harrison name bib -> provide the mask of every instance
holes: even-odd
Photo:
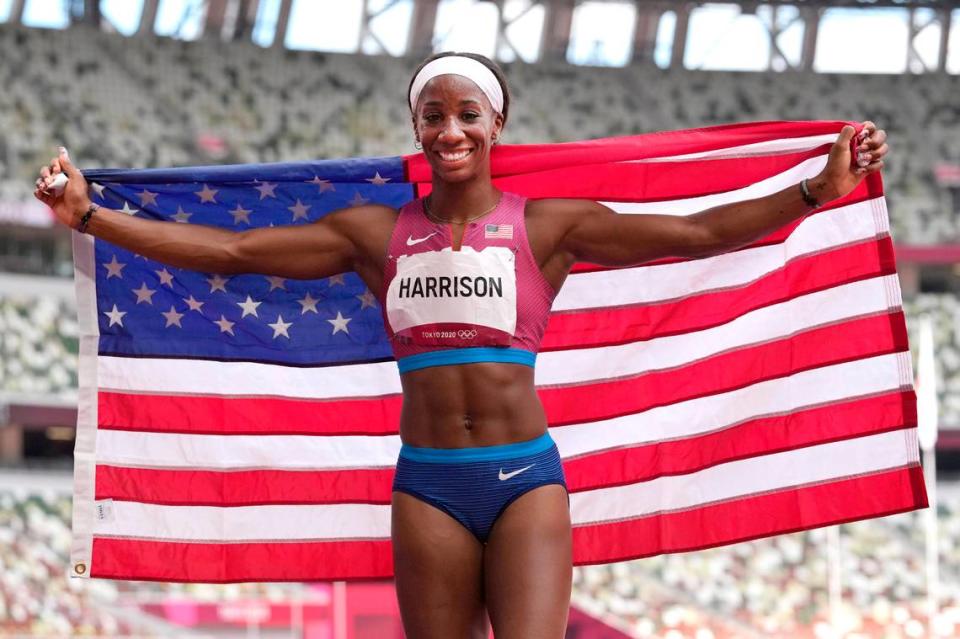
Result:
[[[516,281],[514,252],[509,247],[487,247],[479,251],[464,245],[459,252],[448,248],[398,257],[396,274],[390,283],[386,297],[386,314],[391,328],[397,337],[421,345],[439,345],[463,347],[478,346],[509,346],[516,327]]]

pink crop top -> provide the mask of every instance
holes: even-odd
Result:
[[[385,323],[401,373],[431,366],[493,361],[533,365],[556,292],[541,272],[528,243],[524,216],[526,197],[504,192],[495,210],[465,226],[461,249],[453,252],[451,225],[432,221],[425,215],[422,198],[412,201],[401,208],[389,245],[381,302]]]

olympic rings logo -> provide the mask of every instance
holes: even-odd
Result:
[[[477,334],[477,329],[462,329],[457,332],[458,338],[463,339],[472,339],[476,338]]]

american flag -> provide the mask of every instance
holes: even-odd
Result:
[[[850,195],[740,250],[706,259],[665,259],[625,269],[577,263],[556,300],[537,363],[536,382],[571,490],[575,564],[600,563],[701,548],[925,507],[926,497],[919,463],[910,357],[881,178],[873,174]],[[266,276],[197,273],[166,266],[88,236],[74,234],[76,276],[82,337],[71,575],[84,577],[211,582],[348,579],[391,576],[389,489],[399,448],[400,385],[375,296],[353,272],[311,282]],[[710,207],[777,191],[819,171],[843,122],[775,122],[727,126],[562,144],[497,147],[492,170],[497,187],[533,197],[577,197],[602,201],[621,214],[690,214]],[[369,201],[397,206],[430,190],[430,170],[422,156],[160,170],[87,171],[96,202],[141,217],[239,230],[257,226],[310,223],[332,210]]]
[[[512,239],[513,235],[513,224],[486,224],[484,235],[485,239]]]

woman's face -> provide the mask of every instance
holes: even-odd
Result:
[[[488,98],[474,82],[462,76],[449,74],[435,77],[426,84],[420,95],[413,118],[415,134],[422,144],[423,151],[435,174],[443,180],[453,182],[463,181],[489,172],[489,154],[493,138],[499,137],[503,123],[502,115],[495,112]]]

